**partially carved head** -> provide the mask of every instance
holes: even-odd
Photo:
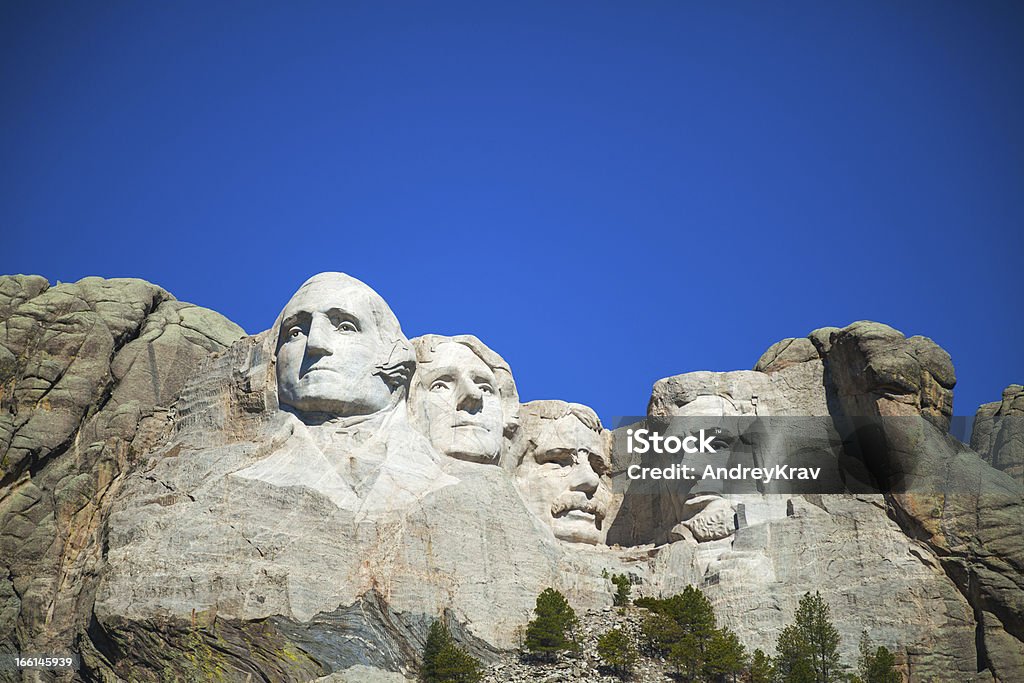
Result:
[[[522,411],[523,428],[528,440],[526,450],[515,472],[517,484],[527,505],[535,515],[551,526],[555,536],[564,541],[594,544],[602,543],[607,534],[604,524],[611,502],[609,447],[608,437],[595,413],[586,406],[558,401],[536,401],[524,404]]]
[[[397,390],[407,386],[415,364],[410,344],[403,334],[397,319],[384,300],[367,285],[343,273],[328,272],[316,275],[305,282],[287,303],[278,320],[276,351],[278,394],[279,402],[302,413],[333,417],[369,415],[385,409],[402,396]]]
[[[438,451],[450,457],[473,462],[497,464],[505,443],[518,428],[519,402],[511,372],[504,360],[472,335],[445,336],[425,335],[413,340],[417,358],[417,369],[413,380],[410,397],[413,419]]]

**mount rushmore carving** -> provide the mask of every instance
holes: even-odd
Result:
[[[849,617],[840,627],[850,656],[864,628],[874,641],[898,645],[898,662],[913,680],[1018,680],[1024,677],[1024,526],[1010,421],[1016,394],[979,412],[978,454],[948,434],[955,380],[949,356],[932,342],[873,322],[820,330],[772,345],[751,371],[689,373],[657,381],[642,421],[658,426],[679,418],[719,419],[724,450],[766,462],[782,451],[817,457],[807,443],[838,443],[843,475],[910,482],[899,490],[812,494],[764,489],[721,490],[639,485],[622,476],[635,460],[589,408],[556,399],[520,403],[512,368],[473,335],[405,337],[393,311],[370,287],[342,273],[322,273],[303,283],[268,331],[250,337],[215,313],[182,303],[147,282],[90,279],[51,287],[41,278],[0,277],[3,485],[0,506],[0,551],[9,579],[0,582],[0,648],[9,653],[73,648],[93,679],[202,678],[212,670],[227,680],[311,680],[357,666],[411,673],[430,622],[444,618],[459,642],[486,662],[515,646],[540,590],[556,586],[580,612],[611,605],[610,573],[628,574],[643,595],[672,595],[687,585],[702,586],[721,618],[750,647],[769,649],[803,593],[815,589]],[[765,436],[727,421],[790,416],[817,420]],[[896,415],[911,421],[862,429],[855,420]]]

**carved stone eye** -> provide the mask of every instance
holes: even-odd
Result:
[[[296,338],[302,334],[302,330],[299,326],[295,326],[290,329],[288,333],[290,338]]]
[[[357,326],[352,321],[344,320],[337,325],[337,330],[344,332],[354,332],[358,331]]]
[[[569,450],[559,448],[557,449],[552,449],[540,454],[536,459],[540,464],[556,466],[560,468],[571,468],[575,463],[575,454]]]
[[[450,387],[447,382],[443,380],[435,380],[430,386],[430,391],[442,391],[446,390]]]

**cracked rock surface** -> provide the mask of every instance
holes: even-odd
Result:
[[[168,409],[200,360],[220,351],[245,334],[243,330],[215,312],[179,301],[164,290],[141,280],[92,278],[52,286],[40,276],[0,276],[0,653],[67,653],[70,647],[79,652],[91,619],[93,595],[102,560],[103,528],[107,505],[124,472],[165,432],[170,423]]]

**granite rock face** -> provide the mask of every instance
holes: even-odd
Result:
[[[1024,483],[1024,385],[1012,384],[1003,391],[1002,400],[980,406],[975,417],[971,438],[971,448],[993,467],[1009,474],[1019,482]]]
[[[973,610],[977,634],[979,670],[988,668],[999,681],[1024,679],[1024,490],[1011,476],[990,466],[980,456],[947,433],[952,409],[952,390],[956,379],[948,354],[925,337],[905,337],[893,328],[877,323],[859,322],[830,333],[829,350],[824,354],[831,410],[839,431],[847,438],[867,467],[890,487],[885,499],[889,513],[909,538],[925,543]],[[1011,429],[1005,438],[1007,460],[1020,456]],[[984,439],[984,415],[979,439]],[[1014,410],[1012,398],[1006,410]]]
[[[1021,439],[994,419],[1019,412],[1020,386],[980,411],[972,450],[947,435],[955,376],[948,355],[929,340],[866,321],[770,346],[752,371],[687,373],[657,381],[640,425],[664,425],[674,419],[721,419],[723,446],[769,464],[773,453],[824,441],[839,446],[841,467],[889,484],[884,493],[785,493],[767,486],[739,492],[621,485],[634,458],[620,447],[625,428],[609,433],[591,409],[559,400],[519,404],[511,367],[473,336],[405,338],[395,315],[371,288],[343,274],[321,274],[303,285],[268,331],[249,337],[225,319],[138,280],[87,280],[51,287],[39,277],[0,277],[0,565],[0,653],[66,651],[82,655],[83,671],[57,680],[399,681],[413,675],[430,623],[442,618],[457,641],[492,667],[488,681],[518,676],[508,663],[541,589],[557,587],[584,616],[606,614],[615,592],[607,574],[627,574],[639,595],[668,596],[697,584],[748,648],[771,649],[804,592],[819,590],[832,606],[845,662],[854,663],[860,631],[891,647],[909,680],[1024,680],[1021,485],[1012,477]],[[766,446],[728,421],[808,419]],[[571,678],[583,665],[550,673]]]
[[[109,500],[118,488],[122,474],[166,432],[171,423],[169,408],[201,359],[228,346],[245,332],[214,312],[178,301],[162,289],[140,280],[103,280],[95,277],[51,287],[38,276],[0,276],[0,578],[0,653],[79,651],[90,621],[97,576],[102,567],[103,525]]]

